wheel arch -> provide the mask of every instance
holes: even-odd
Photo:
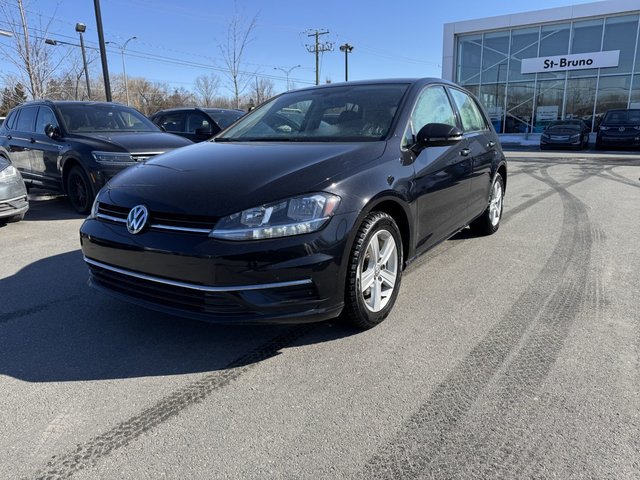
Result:
[[[358,220],[358,224],[362,223],[365,216],[372,212],[377,211],[383,212],[391,216],[396,223],[401,233],[403,253],[403,268],[406,263],[407,258],[413,257],[413,243],[411,240],[413,237],[413,229],[411,220],[412,216],[409,206],[404,200],[396,195],[386,194],[372,199],[365,207],[362,211]]]

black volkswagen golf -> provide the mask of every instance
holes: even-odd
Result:
[[[92,286],[128,301],[181,316],[216,322],[298,322],[319,321],[341,315],[360,328],[371,328],[386,318],[396,301],[404,267],[412,259],[469,225],[483,235],[499,230],[508,168],[496,135],[478,101],[462,88],[435,78],[357,82],[322,86],[285,93],[267,102],[210,141],[167,153],[118,174],[99,192],[90,215],[81,227],[81,243]]]

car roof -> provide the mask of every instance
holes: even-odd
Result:
[[[422,78],[418,77],[412,78],[400,78],[378,79],[366,80],[343,82],[339,82],[302,88],[296,91],[316,89],[317,88],[327,88],[357,85],[377,85],[400,84],[421,84],[425,85],[433,83],[444,84],[460,88],[460,86],[450,81],[434,77],[426,77]]]
[[[19,106],[38,105],[42,104],[58,106],[67,105],[75,105],[98,106],[117,106],[131,108],[135,108],[116,102],[111,102],[71,100],[56,100],[43,99],[39,100],[34,100],[26,102]]]
[[[227,111],[232,112],[246,113],[244,111],[237,109],[232,109],[213,107],[175,107],[177,108],[164,109],[157,111],[152,115],[154,116],[160,113],[166,113],[184,111],[193,111],[214,112],[223,112]]]

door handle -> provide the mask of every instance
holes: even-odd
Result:
[[[460,151],[460,155],[465,157],[469,155],[471,152],[472,151],[468,148],[465,148]]]
[[[12,137],[11,135],[7,135],[6,137],[9,141],[10,139],[11,141]]]
[[[30,138],[30,143],[36,143],[36,140],[34,138]]]
[[[496,144],[497,143],[493,141],[489,141],[487,145],[488,148],[493,148]]]

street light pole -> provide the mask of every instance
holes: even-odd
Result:
[[[86,30],[86,25],[82,23],[77,23],[75,29],[79,34],[80,40],[80,44],[82,55],[84,71],[86,83],[87,91],[87,96],[90,101],[91,98],[91,93],[89,75],[88,71],[88,67],[86,57],[86,53],[84,44],[83,35]]]
[[[348,54],[352,52],[354,47],[348,43],[344,43],[346,44],[340,46],[340,51],[344,52],[345,54],[345,82],[349,81],[348,80]]]
[[[301,67],[301,65],[295,65],[288,69],[283,68],[279,67],[274,67],[274,70],[279,70],[285,73],[286,79],[287,91],[291,90],[290,89],[289,74],[290,76],[291,71],[297,68]]]
[[[138,38],[134,36],[126,40],[122,46],[115,42],[106,42],[106,44],[112,44],[118,47],[121,51],[123,70],[124,83],[125,87],[126,101],[128,107],[130,103],[127,76],[126,71],[125,54],[125,50],[129,42]]]

